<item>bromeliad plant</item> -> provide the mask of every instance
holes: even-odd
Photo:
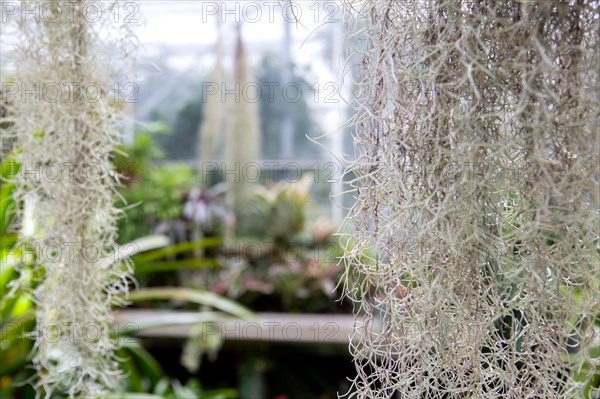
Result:
[[[339,311],[344,309],[334,302],[337,296],[335,288],[340,269],[337,264],[342,253],[337,241],[332,235],[337,226],[326,219],[313,218],[307,222],[307,207],[310,201],[311,181],[308,175],[298,181],[273,183],[265,187],[257,187],[257,191],[248,206],[248,210],[235,237],[225,243],[219,257],[223,267],[204,277],[213,291],[227,295],[253,307],[266,311],[310,312]]]

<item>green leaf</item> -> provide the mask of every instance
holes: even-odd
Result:
[[[210,306],[243,319],[256,319],[255,314],[247,308],[233,301],[210,292],[197,289],[179,288],[149,288],[132,291],[129,295],[128,299],[133,302],[151,300],[174,300],[185,301]]]
[[[149,379],[152,387],[153,386],[158,383],[166,374],[154,357],[140,345],[129,340],[124,340],[123,348],[131,355],[131,360],[138,368],[143,376]]]
[[[202,399],[236,399],[238,398],[238,394],[237,390],[233,389],[216,389],[218,390],[213,390],[204,392],[202,395]]]
[[[187,387],[183,386],[177,381],[173,381],[173,388],[175,395],[176,399],[198,399],[198,395],[194,391]]]
[[[162,396],[145,393],[122,393],[118,394],[117,398],[122,399],[164,399],[164,397]]]
[[[141,311],[139,315],[135,313],[129,323],[135,327],[126,329],[122,328],[116,329],[112,332],[114,336],[124,336],[136,333],[143,330],[166,327],[184,325],[195,325],[205,323],[228,320],[233,316],[220,312],[209,312],[205,311],[194,313],[181,313],[168,310],[166,311],[153,311],[149,312]]]
[[[159,262],[150,262],[138,264],[135,265],[135,274],[141,274],[155,272],[173,271],[185,269],[194,269],[217,268],[221,267],[221,264],[215,260],[211,259],[182,259],[184,260],[179,260]]]
[[[122,260],[126,258],[131,257],[139,253],[147,251],[153,250],[167,246],[170,242],[168,237],[161,235],[155,235],[140,238],[120,246],[116,255],[117,256],[113,255],[113,258],[117,260]]]
[[[155,385],[154,389],[154,393],[158,395],[166,395],[170,385],[168,378],[164,377]]]
[[[115,353],[116,358],[119,359],[119,367],[123,372],[126,377],[123,381],[127,384],[126,387],[127,391],[132,390],[138,392],[143,392],[142,378],[141,374],[132,358],[128,352],[126,348],[122,347],[117,349]]]
[[[223,240],[219,238],[205,238],[200,240],[187,242],[169,246],[169,247],[152,251],[134,257],[133,260],[136,263],[149,261],[163,258],[167,256],[189,251],[200,248],[207,248],[219,245]]]
[[[1,362],[0,367],[0,377],[13,374],[15,372],[21,369],[30,362],[29,353],[26,352],[17,358],[7,363]]]

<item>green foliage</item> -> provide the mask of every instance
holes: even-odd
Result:
[[[140,203],[125,210],[127,217],[120,221],[120,242],[130,242],[136,237],[157,232],[170,235],[175,243],[168,247],[133,255],[132,259],[136,266],[136,275],[143,285],[165,285],[165,281],[175,283],[178,278],[173,272],[186,272],[178,275],[184,285],[196,287],[209,285],[214,290],[253,306],[265,301],[264,295],[270,295],[271,305],[259,305],[261,310],[312,311],[336,310],[335,289],[339,269],[336,265],[343,251],[331,236],[337,227],[327,220],[317,218],[313,213],[307,222],[306,215],[310,201],[311,186],[310,173],[296,183],[270,183],[266,187],[258,186],[255,194],[247,204],[243,219],[238,220],[237,239],[225,243],[219,236],[224,232],[224,226],[230,218],[229,210],[222,202],[222,187],[216,186],[209,189],[190,189],[194,180],[184,168],[183,176],[173,176],[169,181],[169,167],[151,168],[161,152],[150,134],[137,135],[133,144],[121,150],[132,155],[117,164],[126,165],[128,161],[140,165],[134,179],[121,191],[129,203]],[[258,244],[264,252],[256,256],[244,250]],[[199,229],[205,238],[194,239],[194,229]]]
[[[14,221],[14,200],[11,195],[12,187],[8,181],[18,170],[18,165],[6,160],[2,163],[0,186],[0,258],[0,356],[0,397],[4,399],[33,399],[36,394],[31,385],[26,383],[34,376],[35,371],[31,367],[31,356],[34,342],[29,335],[35,330],[35,305],[29,292],[23,286],[35,286],[35,280],[30,266],[34,261],[34,254],[25,246],[16,246],[16,236],[8,230]],[[206,399],[237,398],[236,390],[228,389],[205,391],[197,381],[191,378],[183,387],[178,381],[170,381],[162,368],[150,353],[146,351],[139,340],[125,335],[134,331],[116,330],[113,334],[119,333],[120,348],[114,353],[119,361],[119,367],[125,374],[122,384],[122,392],[132,392],[125,394],[117,393],[114,397],[135,398],[148,398],[152,397],[168,399],[201,398]],[[247,309],[229,300],[207,292],[185,289],[170,288],[166,289],[140,290],[131,292],[130,301],[151,301],[175,299],[208,306],[221,310],[221,312],[201,312],[187,322],[193,324],[221,320],[227,317],[254,318],[253,314]],[[181,267],[176,263],[166,266],[158,262],[166,256],[195,249],[213,246],[220,242],[216,239],[187,243],[183,245],[164,247],[168,242],[163,236],[140,239],[123,246],[122,250],[138,262],[144,274]],[[137,323],[136,330],[182,324],[181,320],[174,320],[166,317],[148,324]],[[58,398],[60,394],[56,393],[51,397]]]
[[[196,184],[196,178],[192,169],[184,164],[156,164],[162,156],[162,151],[156,142],[154,137],[150,132],[137,134],[132,145],[124,147],[119,151],[131,155],[127,157],[118,156],[116,160],[117,171],[125,176],[126,186],[121,189],[120,193],[125,201],[124,208],[124,214],[119,221],[119,242],[123,243],[131,241],[138,237],[153,234],[153,229],[159,222],[177,218],[183,211],[182,200],[184,196]]]
[[[115,152],[115,156],[113,160],[114,168],[120,173],[123,184],[128,184],[139,181],[141,177],[148,173],[155,161],[164,158],[164,152],[161,147],[157,145],[155,134],[166,131],[166,125],[159,123],[147,125],[148,130],[137,133],[130,145],[121,145]]]
[[[310,180],[308,176],[295,183],[278,183],[259,188],[249,204],[245,219],[241,221],[235,237],[225,241],[220,257],[223,266],[205,276],[205,281],[215,292],[222,293],[252,307],[263,311],[316,312],[344,310],[334,302],[337,296],[336,287],[340,271],[338,263],[343,253],[342,248],[332,236],[338,226],[328,220],[314,217],[307,218],[307,206],[310,201]]]
[[[171,300],[184,301],[211,307],[220,310],[238,318],[245,319],[255,319],[254,314],[248,309],[228,299],[219,296],[213,293],[197,289],[175,288],[150,288],[146,289],[139,289],[129,294],[128,299],[135,302],[142,301]]]
[[[0,396],[4,399],[34,399],[35,393],[29,385],[20,386],[33,376],[34,372],[30,367],[33,340],[27,335],[35,330],[35,307],[28,292],[19,289],[6,296],[6,288],[18,283],[19,273],[15,271],[16,261],[23,259],[22,253],[14,248],[7,248],[2,250],[0,282],[2,291],[0,303],[0,333],[2,349],[0,356]],[[191,381],[185,386],[181,386],[177,381],[169,381],[163,369],[137,339],[121,335],[119,348],[115,353],[119,363],[119,367],[126,375],[122,382],[122,391],[127,392],[154,393],[165,399],[193,398],[237,398],[235,391],[228,389],[203,392],[197,382]],[[134,302],[163,300],[168,299],[188,301],[222,310],[225,313],[199,312],[197,316],[184,323],[195,324],[222,320],[231,315],[240,318],[254,318],[253,313],[228,299],[222,298],[212,293],[174,288],[167,289],[141,290],[132,291],[128,299]],[[171,320],[168,316],[149,323],[136,323],[136,332],[148,328],[156,328],[182,324],[182,320]],[[140,396],[126,394],[122,397],[131,398]],[[22,268],[20,274],[27,270]]]
[[[302,231],[305,221],[305,210],[310,194],[311,177],[307,175],[300,182],[291,184],[277,183],[256,192],[250,207],[251,211],[248,215],[248,221],[241,224],[241,228],[248,229],[242,232],[266,239],[271,239],[277,242],[283,242],[288,241]]]
[[[162,378],[156,383],[152,394],[146,394],[128,393],[119,395],[118,399],[234,399],[238,398],[237,390],[232,389],[218,389],[205,391],[198,380],[194,378],[188,380],[185,385],[181,385],[177,380],[170,381],[166,378]]]
[[[165,248],[155,250],[133,256],[132,259],[135,265],[135,271],[138,276],[142,274],[189,269],[219,268],[221,264],[214,259],[208,258],[196,259],[188,257],[183,259],[174,257],[184,254],[188,254],[195,250],[202,250],[215,247],[223,241],[218,238],[206,238],[198,241],[190,241],[171,245]]]
[[[1,159],[2,168],[0,182],[0,353],[0,398],[11,398],[18,394],[33,397],[35,391],[30,387],[21,389],[17,386],[33,376],[34,371],[25,367],[30,363],[30,355],[34,341],[25,334],[34,330],[35,322],[34,305],[30,294],[21,288],[22,283],[32,283],[33,276],[28,270],[20,273],[17,269],[24,260],[30,261],[34,258],[25,255],[23,248],[15,246],[17,239],[16,234],[10,232],[15,216],[15,204],[12,194],[14,188],[10,181],[18,171],[19,166],[9,158]]]

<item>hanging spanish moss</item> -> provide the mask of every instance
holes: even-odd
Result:
[[[583,397],[599,359],[590,356],[590,349],[598,346],[598,317],[600,313],[599,205],[599,95],[599,2],[594,0],[560,1],[347,1],[346,8],[357,20],[353,35],[366,37],[358,101],[355,143],[357,160],[347,171],[353,174],[357,201],[346,222],[354,229],[346,258],[347,270],[344,281],[347,296],[356,302],[356,314],[361,316],[351,348],[358,374],[348,395],[359,398],[548,398]],[[366,251],[375,250],[375,259],[366,259]]]
[[[215,66],[210,76],[209,84],[218,86],[218,95],[214,94],[208,96],[206,92],[202,94],[206,100],[203,111],[203,119],[200,127],[198,131],[199,153],[199,171],[202,185],[209,185],[210,181],[210,168],[207,163],[221,158],[218,153],[222,143],[222,136],[225,131],[224,106],[220,90],[222,89],[225,79],[225,72],[222,64],[223,52],[223,40],[221,19],[217,18],[217,25],[218,35],[215,54],[216,59]]]
[[[20,6],[29,10],[44,10],[43,19],[32,15],[14,24],[15,42],[13,57],[16,66],[14,78],[20,89],[39,90],[37,94],[20,95],[10,102],[8,113],[14,121],[11,132],[16,141],[14,149],[21,168],[15,193],[17,202],[25,205],[31,222],[21,233],[21,241],[35,250],[37,262],[32,273],[39,278],[31,293],[37,305],[34,364],[40,378],[35,383],[38,395],[47,397],[61,393],[72,398],[108,397],[120,382],[117,362],[113,354],[116,344],[109,334],[112,323],[111,309],[127,291],[129,270],[118,261],[115,249],[117,211],[113,204],[116,179],[110,160],[119,136],[114,127],[117,119],[118,89],[109,79],[116,66],[125,67],[134,47],[126,20],[114,12],[123,4],[81,0],[62,2],[48,1],[26,1]]]

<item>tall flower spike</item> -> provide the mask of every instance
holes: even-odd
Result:
[[[239,97],[232,103],[227,104],[231,107],[232,122],[228,125],[225,147],[225,153],[226,169],[230,171],[235,170],[235,177],[227,176],[227,202],[234,210],[239,221],[247,208],[255,186],[249,180],[248,174],[253,172],[252,163],[257,161],[260,157],[261,141],[261,135],[258,102],[247,97],[253,94],[246,89],[253,83],[252,69],[247,58],[246,49],[242,40],[241,25],[238,25],[238,34],[235,57],[234,78]]]
[[[109,83],[109,74],[119,64],[127,65],[132,48],[131,34],[124,20],[114,20],[123,6],[117,3],[80,0],[66,2],[46,1],[24,1],[20,6],[24,10],[37,10],[37,14],[17,15],[8,27],[14,30],[14,49],[15,83],[20,90],[35,90],[35,94],[19,92],[9,102],[8,114],[15,122],[10,128],[15,141],[15,154],[21,168],[15,193],[18,204],[25,203],[31,222],[21,237],[22,242],[34,248],[37,261],[35,275],[42,275],[32,293],[37,306],[36,352],[33,361],[39,376],[36,386],[38,395],[48,397],[61,392],[72,398],[106,397],[117,388],[119,381],[118,365],[113,355],[116,344],[109,335],[112,322],[111,307],[127,290],[128,269],[114,258],[116,230],[113,194],[116,182],[110,160],[119,135],[114,125],[117,113],[116,93]]]
[[[361,78],[356,134],[357,161],[347,172],[354,174],[357,201],[346,222],[354,230],[345,260],[348,267],[343,283],[361,318],[351,349],[358,373],[349,396],[360,398],[515,398],[563,398],[582,394],[600,360],[590,355],[590,349],[598,344],[597,317],[600,313],[598,238],[599,234],[598,93],[599,37],[599,1],[480,2],[468,0],[388,1],[347,1],[346,6],[367,42]],[[365,254],[373,249],[377,256],[371,262]]]

